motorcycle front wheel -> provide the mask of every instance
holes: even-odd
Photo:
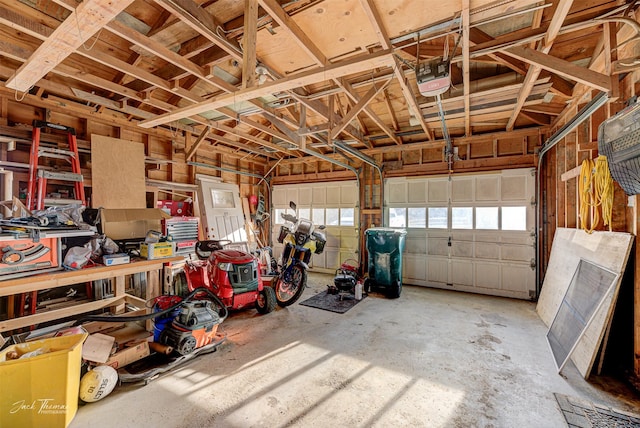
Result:
[[[284,307],[288,306],[296,302],[302,294],[306,285],[307,279],[307,273],[303,266],[299,265],[295,265],[291,267],[291,271],[289,277],[289,281],[285,281],[284,277],[286,272],[282,272],[278,277],[275,287],[276,299],[279,306]]]

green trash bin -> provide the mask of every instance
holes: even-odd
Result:
[[[366,292],[374,288],[384,288],[388,297],[397,298],[400,296],[402,288],[402,255],[405,243],[406,230],[379,227],[377,228],[370,228],[365,231],[366,239],[366,246],[368,253],[368,277],[365,281],[364,286]]]

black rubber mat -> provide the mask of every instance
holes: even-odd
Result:
[[[344,313],[353,307],[362,300],[357,300],[351,295],[342,296],[338,294],[330,294],[326,290],[298,304],[311,307],[338,313]],[[363,293],[363,299],[367,296]]]
[[[568,427],[573,428],[577,427],[584,428],[640,428],[640,415],[630,413],[612,409],[612,408],[567,396],[562,394],[554,393],[556,399],[566,421]]]

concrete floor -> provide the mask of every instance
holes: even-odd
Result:
[[[535,312],[535,304],[528,302],[417,287],[405,286],[400,299],[390,300],[375,292],[343,315],[296,304],[261,317],[253,310],[233,314],[221,325],[229,339],[217,352],[202,356],[146,385],[121,385],[102,401],[82,406],[70,426],[75,427],[278,427],[295,426],[330,427],[561,427],[566,425],[554,399],[554,392],[632,412],[640,408],[638,396],[616,396],[585,382],[571,365],[558,375],[545,338],[546,328]],[[333,276],[312,274],[303,300],[325,289]]]

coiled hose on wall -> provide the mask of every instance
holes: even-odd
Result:
[[[595,162],[590,159],[584,160],[581,166],[579,178],[579,190],[580,204],[579,208],[580,224],[581,228],[588,233],[592,233],[597,226],[600,220],[600,213],[602,216],[603,224],[611,230],[612,214],[614,191],[613,180],[610,173],[606,156],[600,155]]]

